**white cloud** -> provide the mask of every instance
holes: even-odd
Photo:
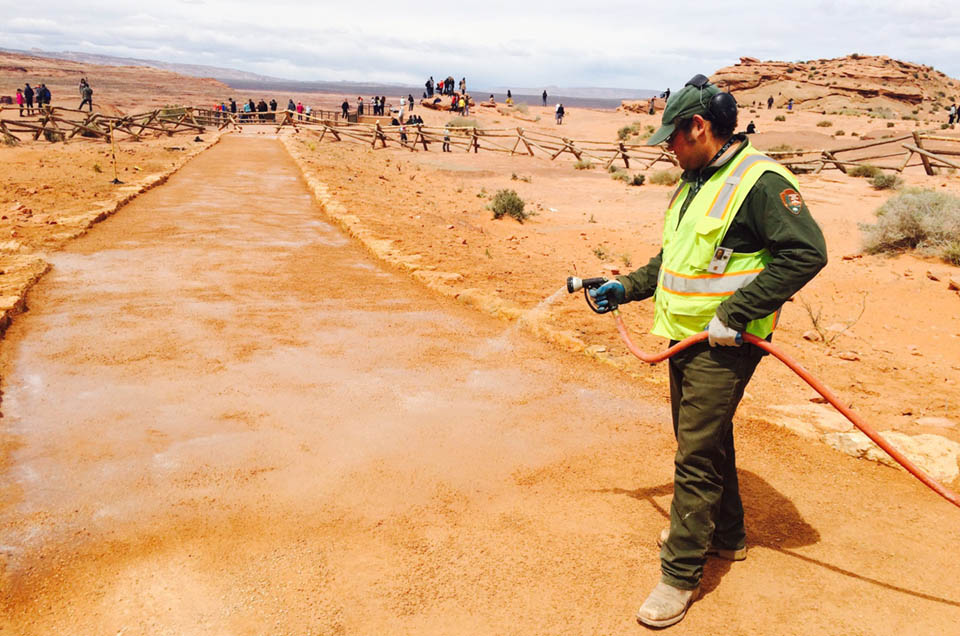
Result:
[[[493,1],[467,6],[447,0],[424,0],[413,4],[382,0],[365,0],[362,4],[329,0],[307,4],[285,0],[188,0],[152,5],[90,0],[81,6],[72,1],[52,0],[39,5],[3,9],[12,16],[0,29],[0,47],[76,50],[185,63],[218,65],[302,80],[400,81],[419,85],[427,75],[467,76],[473,86],[618,86],[628,88],[677,87],[696,72],[709,73],[746,55],[768,59],[809,59],[853,53],[881,54],[934,66],[952,76],[960,76],[960,13],[946,1],[903,3],[891,0],[833,2],[806,0],[707,4],[690,0],[651,4],[612,0],[596,5],[578,0]]]

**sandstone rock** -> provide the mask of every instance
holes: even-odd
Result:
[[[848,361],[857,361],[860,359],[858,354],[853,351],[843,351],[836,355],[841,359]]]
[[[941,281],[940,277],[936,274],[929,270],[927,270],[926,273],[926,277],[931,280],[934,281]]]
[[[951,276],[948,281],[948,290],[956,290],[960,291],[960,278]]]
[[[923,470],[936,479],[949,482],[957,478],[960,473],[958,462],[960,458],[960,444],[938,435],[926,434],[911,436],[901,433],[888,431],[880,433],[883,438]],[[846,433],[829,433],[824,436],[825,441],[832,447],[854,457],[866,459],[899,468],[899,464],[877,446],[862,432],[848,432]]]
[[[939,428],[956,428],[956,423],[948,418],[942,417],[935,417],[931,416],[929,417],[922,417],[914,421],[914,424],[921,426],[927,426]]]
[[[823,339],[818,332],[814,330],[808,330],[803,333],[802,337],[806,340],[813,342],[821,341]]]

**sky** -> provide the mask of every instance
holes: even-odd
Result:
[[[157,3],[47,0],[39,4],[17,0],[0,0],[0,48],[73,51],[225,67],[294,80],[341,80],[421,85],[428,75],[468,77],[468,84],[479,88],[556,86],[649,89],[678,88],[695,73],[709,73],[737,62],[740,56],[789,61],[836,57],[854,53],[889,56],[906,61],[930,65],[952,77],[960,77],[960,6],[956,2],[885,0],[830,2],[815,0],[710,3],[673,0],[667,2],[563,0],[539,1],[376,0],[292,2],[285,0],[166,0]]]

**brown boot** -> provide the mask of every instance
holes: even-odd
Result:
[[[731,561],[742,561],[746,559],[747,553],[747,548],[745,547],[736,550],[717,548],[711,544],[707,550],[706,555],[720,558]],[[669,527],[663,529],[657,539],[657,546],[660,547],[665,543],[669,535]]]
[[[677,588],[660,581],[644,602],[638,611],[637,618],[640,623],[648,626],[660,628],[670,626],[682,620],[691,604],[695,601],[699,593],[699,587],[691,590],[685,590]]]

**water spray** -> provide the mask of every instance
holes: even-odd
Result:
[[[932,490],[954,505],[960,508],[960,497],[945,487],[928,475],[882,437],[855,412],[843,404],[833,391],[813,376],[801,365],[771,343],[752,334],[744,332],[738,335],[738,340],[760,348],[780,360],[840,412],[858,429],[889,455],[906,470]],[[645,363],[655,364],[671,357],[681,351],[706,340],[708,336],[706,330],[691,336],[658,353],[646,353],[637,348],[630,337],[617,305],[613,305],[607,308],[599,308],[589,294],[589,290],[597,288],[608,281],[603,277],[584,279],[570,276],[567,280],[567,292],[573,293],[583,288],[587,305],[597,314],[613,312],[618,332],[630,352]]]

